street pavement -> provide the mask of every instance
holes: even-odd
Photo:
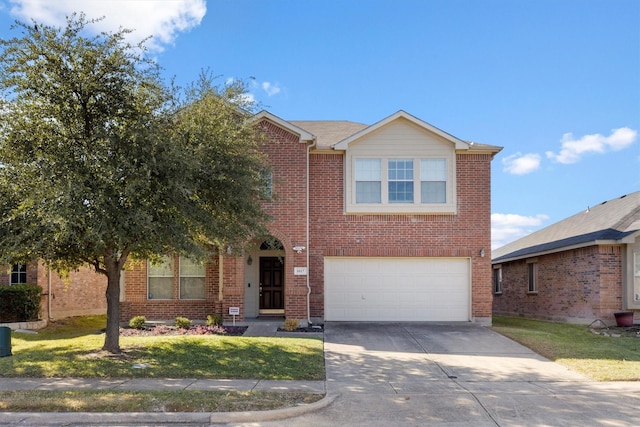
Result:
[[[530,426],[640,426],[640,382],[595,382],[546,359],[524,347],[484,327],[468,323],[328,323],[324,325],[326,382],[282,382],[243,380],[67,380],[54,381],[48,380],[0,379],[0,391],[20,387],[85,389],[95,387],[118,388],[147,387],[151,388],[228,389],[304,390],[315,393],[327,392],[326,398],[312,405],[275,411],[218,414],[212,413],[66,414],[0,413],[0,426],[90,425],[147,426],[284,426]]]

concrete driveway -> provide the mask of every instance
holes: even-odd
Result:
[[[256,426],[390,426],[637,426],[640,422],[640,383],[597,383],[541,357],[526,348],[483,327],[467,323],[436,324],[432,323],[326,323],[325,328],[325,354],[328,395],[338,395],[333,404],[322,410],[296,418],[270,423],[236,424]]]

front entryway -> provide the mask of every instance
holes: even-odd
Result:
[[[260,285],[259,310],[260,314],[284,314],[284,258],[280,257],[260,257],[260,270],[259,274],[260,280],[259,287]]]

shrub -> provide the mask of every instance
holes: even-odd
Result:
[[[129,321],[129,325],[131,328],[138,329],[142,329],[144,326],[146,322],[146,317],[144,316],[135,316]]]
[[[188,318],[182,317],[176,317],[175,320],[175,326],[182,329],[189,329],[191,326],[191,322]]]
[[[0,321],[5,322],[11,322],[37,320],[39,316],[40,309],[42,288],[40,286],[27,284],[18,284],[20,285],[0,286]]]
[[[219,326],[223,325],[224,321],[223,316],[218,314],[212,314],[207,316],[207,325],[212,326]]]
[[[290,332],[295,330],[298,329],[300,323],[298,319],[286,319],[284,322],[283,329]]]

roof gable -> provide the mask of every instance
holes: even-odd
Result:
[[[365,136],[382,128],[399,119],[404,119],[440,137],[453,143],[456,150],[468,150],[472,145],[453,136],[409,114],[402,110],[400,110],[394,114],[376,123],[361,130],[333,145],[333,148],[337,150],[345,150],[348,148],[349,144]]]

